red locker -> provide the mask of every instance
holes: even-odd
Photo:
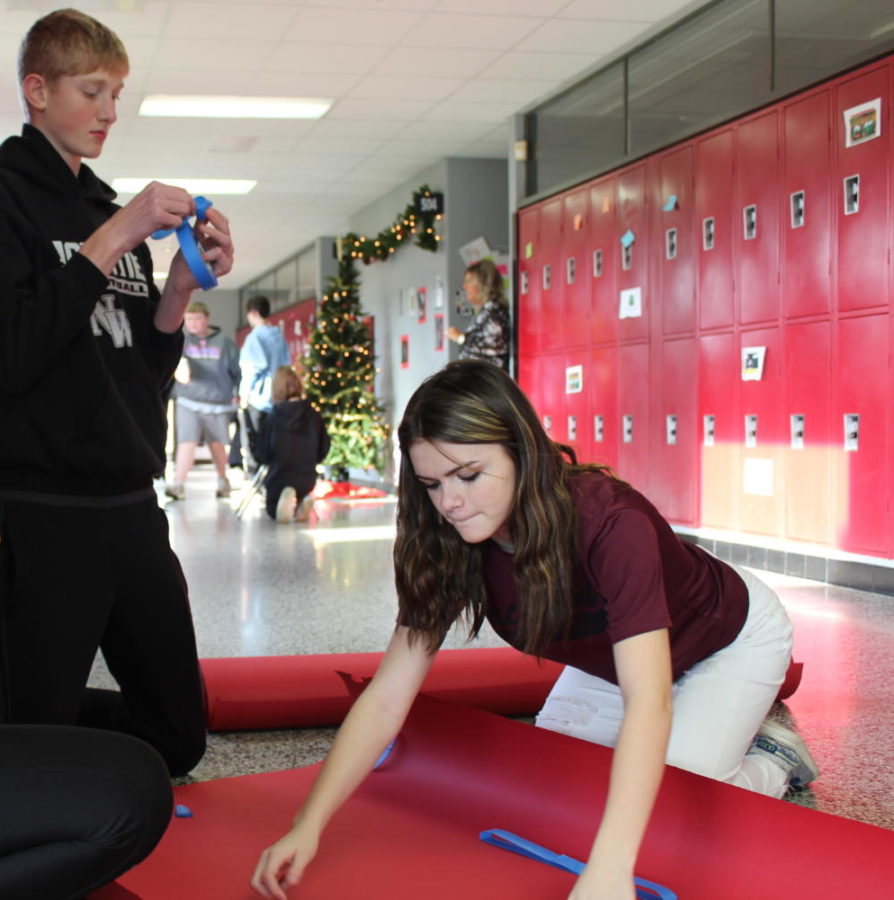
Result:
[[[535,276],[540,282],[541,299],[539,341],[539,349],[546,351],[561,349],[564,345],[565,333],[562,325],[564,280],[562,269],[564,264],[562,224],[564,197],[560,195],[544,203],[541,208],[539,242],[542,254],[538,261],[538,270]]]
[[[590,421],[592,454],[590,461],[617,469],[620,422],[617,403],[618,371],[618,350],[614,347],[594,348],[591,352],[588,386],[590,405]]]
[[[563,200],[562,243],[562,265],[558,277],[563,281],[564,311],[560,324],[563,330],[562,346],[566,348],[586,346],[589,338],[589,313],[591,280],[591,261],[589,257],[590,237],[589,221],[590,217],[589,188],[585,187],[567,193]]]
[[[653,305],[661,301],[650,294],[649,275],[649,218],[646,203],[646,165],[640,164],[622,171],[619,175],[617,182],[618,211],[616,235],[614,245],[618,278],[618,295],[616,299],[616,309],[626,308],[626,315],[619,318],[619,336],[621,340],[639,340],[648,339],[650,316]]]
[[[592,427],[590,420],[591,408],[589,386],[589,370],[590,354],[587,347],[565,353],[565,398],[564,411],[566,443],[574,449],[578,461],[589,461],[593,455],[591,443]]]
[[[837,395],[833,423],[838,431],[835,482],[840,491],[837,544],[848,551],[892,556],[891,475],[890,436],[891,418],[890,322],[888,313],[878,315],[841,319],[838,326],[838,363],[836,370]],[[849,449],[845,449],[845,437],[850,436]],[[857,420],[846,420],[847,416],[858,416]]]
[[[788,439],[788,424],[785,420],[782,345],[779,328],[740,332],[740,362],[747,354],[757,359],[763,353],[763,368],[760,380],[740,380],[742,463],[741,528],[746,531],[781,537],[784,533],[785,494],[784,487],[784,461],[783,448]]]
[[[652,198],[653,217],[652,250],[657,276],[656,292],[660,299],[663,333],[667,335],[693,332],[695,328],[696,243],[694,229],[694,147],[690,144],[660,156],[657,161],[655,192]]]
[[[887,306],[889,302],[888,278],[890,238],[888,216],[889,166],[888,66],[884,65],[839,83],[835,93],[834,134],[837,148],[837,182],[835,186],[837,213],[837,286],[838,308],[843,311]],[[880,105],[874,126],[876,138],[868,133],[873,114],[871,104],[875,101]]]
[[[703,330],[733,326],[734,321],[733,240],[733,227],[739,225],[739,217],[734,217],[731,202],[733,187],[733,129],[726,129],[695,142],[695,211],[698,247],[697,282],[699,327]]]
[[[783,131],[781,210],[781,304],[785,317],[795,317],[828,314],[831,308],[831,201],[833,189],[830,131],[830,100],[828,91],[824,90],[788,104],[782,109]]]
[[[699,440],[701,445],[701,526],[737,530],[740,526],[741,464],[742,448],[742,417],[739,404],[739,384],[740,358],[737,339],[733,333],[716,333],[699,336],[698,391]]]
[[[551,438],[562,443],[568,443],[567,426],[565,415],[565,362],[564,353],[542,355],[539,360],[539,368],[537,372],[538,384],[535,390],[538,401],[535,406],[542,424]]]
[[[531,354],[519,357],[519,362],[517,376],[517,382],[539,415],[542,404],[541,389],[542,380],[541,373],[541,356]]]
[[[772,321],[778,317],[779,261],[779,216],[778,113],[773,110],[737,125],[735,144],[735,178],[736,184],[734,218],[738,219],[735,247],[739,323],[747,324]]]
[[[539,332],[541,325],[541,294],[538,267],[538,261],[542,255],[542,250],[539,246],[540,205],[524,208],[518,214],[517,220],[518,300],[518,321],[516,322],[520,368],[523,368],[523,361],[538,351],[539,344]]]
[[[617,272],[619,268],[618,235],[616,208],[616,181],[613,177],[598,179],[590,187],[590,255],[589,270],[591,278],[590,319],[590,341],[594,344],[611,344],[618,340],[618,303]]]
[[[622,345],[618,348],[618,454],[617,469],[619,476],[649,497],[651,490],[650,463],[650,371],[649,344],[642,343]]]
[[[695,337],[663,341],[655,361],[652,395],[656,400],[652,408],[652,473],[653,477],[651,499],[666,518],[675,523],[693,525],[697,523],[698,483],[697,377],[696,366],[697,343]]]
[[[786,538],[826,544],[834,540],[832,490],[832,458],[837,449],[833,444],[831,424],[830,372],[831,368],[831,324],[826,321],[790,324],[785,328],[785,411],[789,421],[790,439],[785,451],[785,476]]]

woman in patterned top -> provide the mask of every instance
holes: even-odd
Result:
[[[484,259],[469,266],[465,271],[463,285],[467,301],[478,311],[465,333],[452,326],[446,332],[448,338],[460,344],[459,358],[486,360],[507,369],[510,345],[510,327],[508,303],[503,293],[503,277],[492,260]]]

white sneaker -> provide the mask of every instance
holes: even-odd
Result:
[[[281,492],[277,502],[276,511],[276,519],[277,523],[286,523],[291,522],[294,518],[297,505],[297,495],[294,487],[286,486]]]
[[[314,499],[312,495],[307,495],[302,500],[295,515],[296,522],[304,523],[309,521],[311,512],[313,509]]]
[[[226,477],[218,479],[216,493],[216,498],[228,498],[231,494],[231,486]]]
[[[801,737],[789,728],[770,720],[764,720],[758,733],[754,737],[747,755],[756,754],[764,756],[788,774],[788,782],[791,787],[797,789],[804,787],[820,776],[819,769]]]
[[[185,499],[185,490],[183,482],[171,482],[165,484],[165,494],[169,497],[175,500],[181,500]]]

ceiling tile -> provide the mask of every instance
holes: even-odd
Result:
[[[466,82],[460,78],[437,78],[415,75],[410,78],[394,76],[372,75],[363,79],[350,90],[350,97],[355,98],[367,98],[387,100],[398,99],[416,99],[434,102],[452,94]]]
[[[284,34],[286,40],[346,45],[355,44],[383,44],[387,46],[398,43],[416,25],[420,18],[419,14],[372,10],[355,10],[351,11],[322,8],[307,8],[298,11],[292,24]]]
[[[644,23],[626,22],[611,22],[583,19],[553,20],[543,24],[518,44],[517,50],[526,50],[583,53],[589,53],[593,57],[610,52],[628,42],[637,34],[644,30]]]
[[[504,17],[485,15],[459,14],[453,15],[429,14],[400,42],[409,47],[464,48],[504,50],[514,46],[526,36],[536,30],[543,20],[532,17]]]

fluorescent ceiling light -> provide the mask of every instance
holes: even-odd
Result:
[[[166,116],[189,117],[291,119],[321,118],[332,106],[333,100],[315,98],[261,97],[220,96],[215,95],[203,96],[147,95],[141,105],[138,113],[143,116]]]
[[[154,178],[117,178],[113,180],[112,187],[118,194],[136,194],[152,181],[157,181],[182,188],[193,195],[241,195],[249,193],[257,184],[257,180],[237,179],[190,178],[163,177]]]

